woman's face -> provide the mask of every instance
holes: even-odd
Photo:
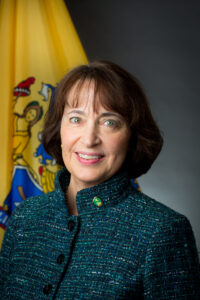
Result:
[[[115,112],[106,110],[103,106],[99,105],[97,113],[94,110],[93,104],[94,100],[94,85],[86,82],[81,90],[79,97],[79,103],[77,107],[73,107],[74,89],[71,90],[68,96],[68,105],[65,107],[61,123],[61,131],[62,153],[63,159],[66,167],[71,174],[71,179],[70,184],[74,184],[81,189],[96,185],[106,180],[115,174],[119,170],[123,163],[127,153],[130,136],[130,132],[122,116]]]
[[[26,114],[25,117],[26,121],[29,122],[33,121],[36,117],[37,116],[37,112],[36,109],[29,109]]]

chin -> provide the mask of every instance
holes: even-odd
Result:
[[[94,174],[84,174],[84,175],[80,177],[80,176],[76,178],[84,185],[87,186],[93,186],[97,185],[106,180],[105,175],[102,174],[102,175],[95,176]]]

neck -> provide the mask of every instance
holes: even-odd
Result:
[[[110,207],[122,201],[129,190],[130,184],[130,179],[126,172],[122,172],[117,175],[116,174],[111,178],[101,183],[97,183],[85,182],[77,182],[76,178],[70,175],[67,169],[62,169],[57,175],[55,181],[55,190],[58,191],[58,198],[56,203],[60,203],[62,198],[63,208],[61,205],[60,209],[63,209],[66,213],[66,205],[69,214],[78,216],[84,214],[97,211],[97,209],[93,202],[93,198],[97,197],[103,200],[103,207]],[[64,194],[66,196],[63,198]]]

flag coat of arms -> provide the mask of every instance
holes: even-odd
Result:
[[[53,182],[58,169],[55,160],[47,154],[41,142],[43,121],[46,112],[51,98],[54,94],[55,88],[60,79],[72,68],[83,63],[87,63],[87,59],[64,2],[60,0],[1,0],[0,5],[0,62],[1,74],[0,85],[1,89],[0,114],[0,163],[1,167],[0,178],[0,244],[2,239],[5,227],[12,212],[20,203],[28,197],[51,191],[54,187]]]

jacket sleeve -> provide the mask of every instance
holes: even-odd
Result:
[[[7,285],[8,285],[10,269],[12,252],[13,250],[15,234],[15,220],[14,216],[12,216],[9,221],[9,225],[8,225],[5,233],[3,242],[0,254],[0,299],[3,299],[3,295],[5,295],[5,290]]]
[[[181,216],[161,226],[153,234],[147,250],[144,268],[143,289],[144,287],[144,299],[177,299],[200,299],[200,272],[198,254],[192,229],[190,224],[186,217]]]

